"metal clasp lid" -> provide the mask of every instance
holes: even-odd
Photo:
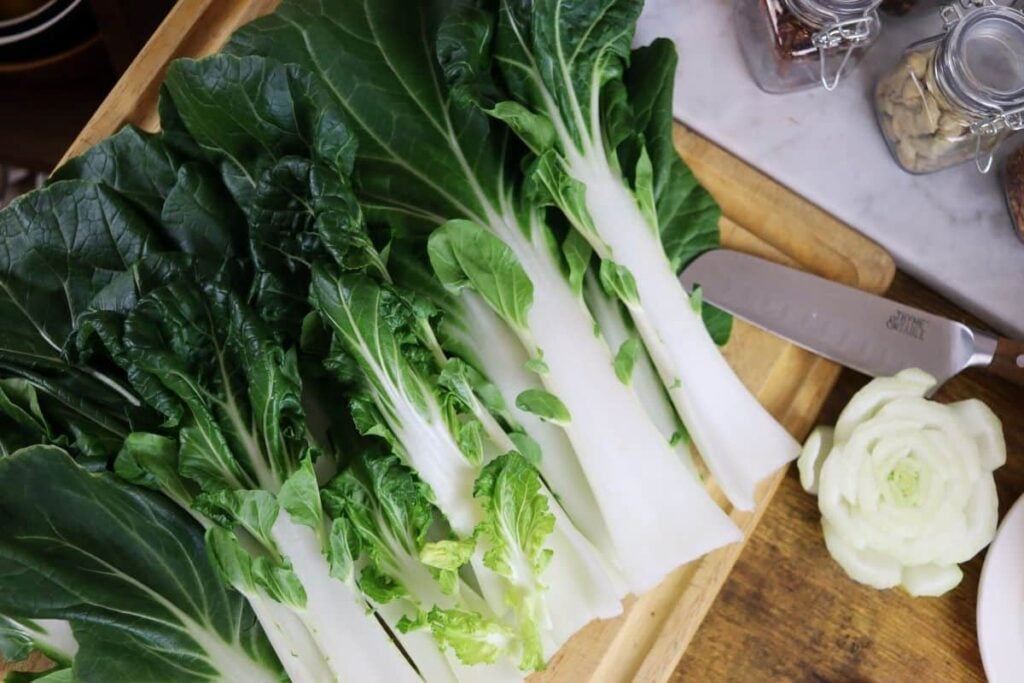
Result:
[[[959,0],[949,4],[943,5],[940,11],[940,15],[943,21],[945,30],[947,31],[957,24],[967,13],[975,9],[987,6],[999,6],[995,0]]]
[[[983,150],[983,142],[997,137],[1001,132],[1006,131],[1012,132],[1024,130],[1024,107],[1018,109],[1007,111],[971,125],[970,129],[976,140],[975,160],[977,169],[984,174],[989,172],[993,164],[995,154],[999,145],[995,142],[989,146],[987,150]]]
[[[836,22],[824,28],[812,37],[813,44],[818,48],[822,86],[828,91],[833,91],[838,85],[844,70],[852,54],[853,50],[871,39],[876,32],[879,22],[877,12],[872,12],[862,17]],[[845,45],[849,45],[835,73],[834,78],[829,79],[827,66],[828,52]]]

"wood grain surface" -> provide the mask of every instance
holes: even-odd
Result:
[[[991,371],[1011,382],[1024,386],[1024,341],[1000,339],[997,346],[995,357],[990,367]]]
[[[965,577],[959,587],[941,598],[912,598],[898,590],[878,591],[852,582],[830,558],[823,544],[815,498],[803,493],[793,466],[672,678],[673,683],[790,681],[812,683],[878,682],[965,683],[985,680],[976,639],[975,603],[984,553],[963,566]],[[948,403],[975,397],[986,402],[1002,420],[1008,447],[1008,463],[996,473],[1001,517],[1024,492],[1024,388],[974,369],[950,381],[936,394],[936,400]],[[900,273],[888,295],[896,300],[984,328],[979,322],[909,277]],[[832,425],[851,396],[868,380],[852,371],[844,371],[819,420]]]

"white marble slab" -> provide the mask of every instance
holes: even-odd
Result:
[[[883,245],[892,253],[901,268],[1004,332],[1024,337],[1024,245],[1014,234],[996,173],[981,176],[971,164],[922,177],[904,173],[892,160],[876,127],[869,95],[877,76],[892,65],[907,44],[935,33],[942,26],[936,12],[919,10],[906,19],[886,19],[882,38],[852,75],[833,94],[820,89],[781,96],[764,94],[754,85],[745,68],[731,21],[732,0],[648,0],[638,33],[638,45],[662,34],[675,40],[680,52],[674,108],[678,119]]]

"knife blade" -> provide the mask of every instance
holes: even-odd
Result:
[[[736,251],[721,249],[700,255],[684,271],[679,279],[689,293],[699,285],[705,300],[735,316],[817,354],[870,376],[889,376],[912,366],[927,371],[941,384],[970,366],[988,367],[1012,380],[1024,384],[1024,344],[1002,340],[967,325],[823,278]]]

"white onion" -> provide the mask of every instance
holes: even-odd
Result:
[[[808,438],[798,462],[801,483],[808,492],[817,493],[826,545],[831,555],[854,580],[882,589],[900,586],[912,595],[939,595],[957,586],[963,576],[958,564],[968,560],[990,543],[996,530],[998,501],[992,472],[1006,461],[1006,448],[1000,421],[984,403],[973,399],[947,406],[924,399],[936,380],[921,370],[905,370],[894,377],[875,379],[855,395],[841,414],[834,430],[820,427]]]

